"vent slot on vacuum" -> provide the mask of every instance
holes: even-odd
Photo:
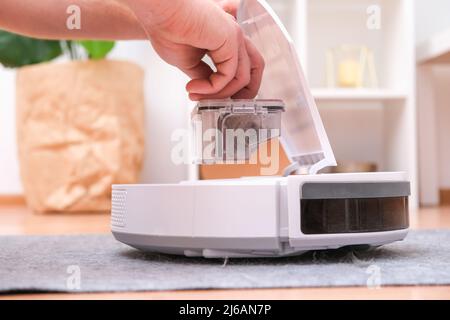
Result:
[[[127,193],[126,190],[113,190],[112,192],[112,196],[111,219],[111,227],[119,228],[123,228],[125,227],[125,223],[126,205],[125,207]]]

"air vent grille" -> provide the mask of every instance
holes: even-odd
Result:
[[[111,227],[122,228],[126,227],[125,226],[126,201],[127,191],[125,190],[113,190],[112,192],[112,196],[111,219]]]

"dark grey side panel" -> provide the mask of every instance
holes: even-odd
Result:
[[[363,198],[376,198],[399,197],[405,197],[410,195],[410,182],[399,182],[361,183],[357,182],[353,183],[335,183],[309,182],[302,185],[301,198],[304,199],[340,199]]]

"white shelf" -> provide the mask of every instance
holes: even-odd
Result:
[[[417,46],[416,52],[417,62],[420,63],[450,63],[450,28],[444,31],[431,37],[426,41]]]
[[[316,88],[312,90],[314,98],[318,101],[334,101],[339,102],[343,101],[372,102],[379,102],[388,101],[403,100],[408,98],[408,94],[404,92],[387,89],[344,89],[338,88],[334,89],[330,88]]]

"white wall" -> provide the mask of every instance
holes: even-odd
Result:
[[[433,34],[443,30],[450,27],[450,1],[446,0],[415,0],[416,4],[416,41],[419,43],[424,41]]]
[[[146,105],[146,146],[145,161],[141,180],[145,183],[164,183],[175,182],[188,178],[187,166],[175,166],[170,159],[172,145],[171,136],[173,130],[180,128],[187,128],[188,120],[188,113],[187,96],[185,92],[186,77],[177,70],[162,61],[146,41],[132,41],[130,42],[119,42],[109,57],[115,59],[123,59],[136,62],[143,67],[146,73],[145,87]],[[17,151],[15,129],[15,71],[0,68],[0,194],[20,194],[22,191],[17,160]]]

